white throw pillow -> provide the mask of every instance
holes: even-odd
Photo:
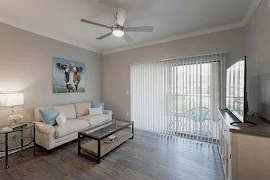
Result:
[[[57,115],[56,121],[59,126],[63,127],[67,120],[66,115],[65,117],[64,113],[61,112],[58,116]]]
[[[99,108],[89,108],[89,115],[98,115],[103,114],[102,111],[102,107],[97,107]]]

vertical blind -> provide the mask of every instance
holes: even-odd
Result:
[[[141,63],[131,65],[131,118],[134,122],[135,128],[156,133],[172,135],[176,135],[203,141],[214,142],[218,139],[217,124],[217,108],[223,105],[224,85],[226,53],[216,54],[192,57],[153,62]]]

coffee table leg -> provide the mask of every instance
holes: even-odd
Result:
[[[9,168],[8,163],[8,133],[6,133],[5,136],[5,157],[6,169],[8,169]]]
[[[98,156],[97,163],[100,163],[101,155],[101,151],[100,153],[101,149],[100,144],[100,140],[98,140]]]
[[[79,132],[78,134],[78,155],[82,154],[81,153],[81,136]]]

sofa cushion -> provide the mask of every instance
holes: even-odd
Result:
[[[86,121],[88,121],[91,127],[105,122],[110,120],[110,116],[106,114],[101,114],[103,115],[92,115],[94,116],[87,115],[79,117],[78,119]]]
[[[96,101],[92,102],[92,107],[95,108],[102,107],[102,113],[105,113],[104,107],[104,103],[102,102],[101,102]]]
[[[51,106],[46,106],[44,107],[39,107],[35,108],[35,120],[39,122],[43,122],[42,115],[41,117],[40,110],[46,110],[51,108]]]
[[[76,119],[69,119],[62,127],[57,125],[54,126],[55,130],[55,138],[59,138],[70,134],[87,128],[88,126],[89,128],[89,124],[88,122]]]
[[[88,103],[76,103],[75,105],[76,109],[76,113],[77,117],[84,116],[84,115],[88,115],[89,113],[88,108],[91,108],[91,104],[90,102]]]
[[[52,126],[56,124],[56,118],[58,115],[57,111],[52,107],[52,108],[44,110],[40,110],[40,113],[42,117],[44,123],[48,125],[51,125]]]
[[[62,113],[61,113],[56,117],[56,121],[57,125],[61,126],[61,127],[65,125],[63,124],[65,124],[67,120],[66,116]]]
[[[74,104],[68,104],[70,105],[55,106],[53,106],[56,110],[58,113],[59,114],[62,112],[66,117],[68,119],[76,119],[76,115],[75,106]]]
[[[89,108],[89,114],[90,116],[97,115],[102,115],[103,114],[102,109],[102,107],[97,107],[99,108]]]

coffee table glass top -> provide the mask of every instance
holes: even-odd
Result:
[[[111,124],[107,126],[93,132],[92,133],[93,128],[89,128],[85,130],[80,132],[80,133],[85,135],[89,137],[90,138],[97,139],[95,140],[100,140],[105,138],[112,134],[113,134],[133,124],[133,121],[119,120],[114,119],[114,120],[108,122],[105,124]],[[103,124],[99,126],[106,125],[104,124]]]

